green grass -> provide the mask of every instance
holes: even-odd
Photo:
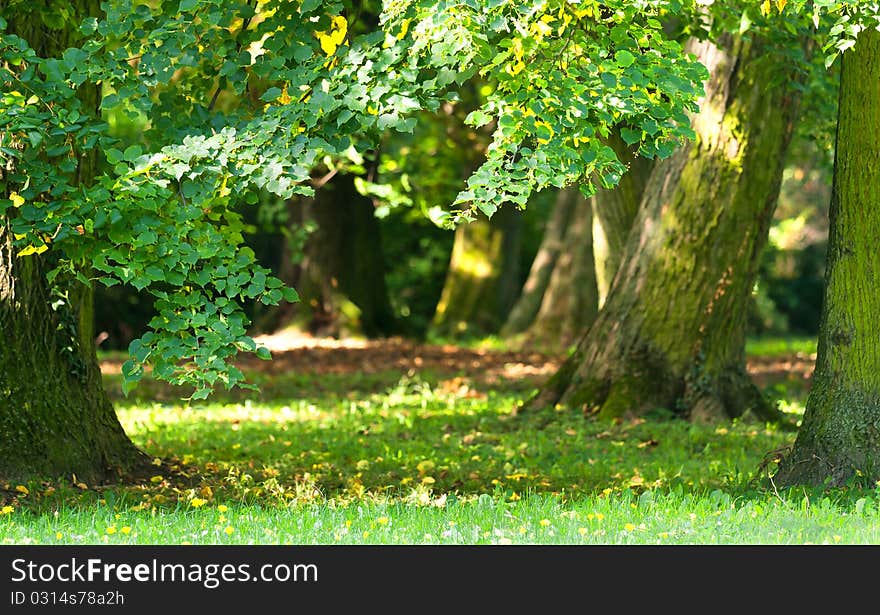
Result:
[[[412,377],[389,371],[370,375],[253,374],[262,392],[222,393],[209,404],[188,406],[148,380],[130,399],[117,398],[117,408],[126,431],[147,453],[173,465],[156,465],[155,475],[139,484],[120,486],[73,485],[69,480],[29,484],[28,495],[12,490],[0,515],[0,542],[19,544],[183,543],[306,544],[362,543],[447,544],[566,543],[637,544],[874,543],[880,541],[880,490],[851,488],[824,494],[799,490],[778,493],[766,476],[775,468],[772,452],[792,444],[794,434],[746,420],[723,426],[692,425],[659,412],[646,420],[603,422],[564,412],[515,415],[512,411],[536,383],[527,381],[504,383],[494,389],[449,387],[440,373]],[[786,400],[790,409],[802,410],[802,388],[794,387]],[[111,395],[119,396],[118,376],[105,379]]]
[[[781,357],[795,355],[811,355],[815,353],[817,348],[817,341],[815,337],[761,337],[761,338],[749,338],[746,343],[746,352],[748,356],[759,356],[767,358],[772,357]]]

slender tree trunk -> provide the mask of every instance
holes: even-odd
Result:
[[[693,122],[698,139],[654,167],[621,264],[600,314],[573,354],[526,407],[546,407],[559,403],[609,417],[641,413],[659,407],[680,412],[695,420],[741,415],[747,409],[768,416],[772,410],[744,371],[745,310],[775,204],[795,114],[796,98],[790,79],[777,79],[781,68],[758,39],[724,38],[720,43],[692,42],[689,47],[711,71],[705,98]]]
[[[593,198],[593,246],[599,307],[604,305],[614,277],[620,265],[628,237],[639,208],[650,173],[654,163],[647,158],[635,156],[618,135],[613,134],[609,140],[609,144],[616,152],[620,160],[629,166],[629,170],[613,190],[600,190]]]
[[[298,290],[301,301],[289,307],[290,313],[279,312],[275,329],[294,324],[313,333],[332,336],[353,335],[379,336],[393,333],[396,325],[386,286],[381,231],[371,200],[356,191],[353,176],[342,175],[335,178],[318,190],[314,198],[300,201],[293,205],[292,223],[298,225],[312,223],[315,227],[305,242],[301,261],[287,271],[282,271],[282,277]],[[282,260],[291,261],[291,251],[285,246]]]
[[[598,302],[592,238],[592,202],[581,195],[577,188],[567,188],[559,193],[540,248],[533,262],[529,277],[501,332],[504,337],[522,333],[520,343],[539,346],[544,350],[560,351],[575,340],[596,317]]]
[[[81,480],[92,481],[112,479],[145,459],[126,436],[103,389],[94,347],[93,290],[73,281],[66,290],[59,287],[64,283],[57,279],[53,289],[47,282],[44,269],[51,255],[17,257],[12,245],[9,217],[0,221],[0,391],[0,476],[5,480],[22,480],[32,477],[70,478],[73,473]],[[75,42],[78,24],[85,15],[98,15],[98,1],[79,0],[68,5],[80,18],[70,18],[66,30],[47,30],[38,15],[21,6],[8,16],[9,30],[23,36],[42,57],[56,57]],[[78,180],[87,184],[95,175],[96,157],[92,154],[79,159]],[[99,92],[96,86],[83,86],[79,93],[86,106],[97,110]]]
[[[481,218],[457,228],[446,281],[431,325],[435,332],[445,335],[489,334],[498,332],[512,308],[519,290],[519,258],[521,247],[522,213],[512,207],[501,208],[490,220]]]
[[[880,301],[877,284],[880,279],[880,125],[880,33],[870,28],[860,34],[855,47],[843,54],[833,189],[829,216],[830,226],[824,301],[819,337],[816,367],[803,422],[792,450],[782,462],[775,481],[782,485],[800,484],[842,486],[855,477],[871,486],[880,478]]]

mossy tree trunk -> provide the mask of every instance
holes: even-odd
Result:
[[[522,236],[522,212],[511,206],[502,208],[489,219],[483,217],[457,228],[447,276],[432,322],[432,328],[435,333],[454,336],[491,334],[499,331],[513,306],[520,288],[519,267]]]
[[[877,286],[880,274],[880,112],[880,33],[866,28],[859,36],[856,45],[842,55],[837,136],[824,299],[815,372],[803,422],[792,450],[782,461],[774,481],[785,486],[797,484],[843,486],[853,478],[872,486],[880,478],[880,308],[880,293]]]
[[[640,414],[657,407],[677,411],[697,421],[740,415],[748,409],[764,416],[774,414],[745,371],[744,343],[746,307],[775,205],[796,109],[796,96],[791,75],[779,80],[781,67],[758,39],[725,38],[718,43],[690,42],[689,47],[710,70],[705,97],[692,123],[698,138],[654,167],[620,265],[603,309],[573,354],[525,408],[560,404],[609,417]]]
[[[578,338],[594,319],[598,309],[596,271],[593,258],[592,225],[592,201],[582,196],[577,188],[569,188],[559,192],[540,247],[533,262],[527,281],[501,332],[504,337],[518,335],[520,343],[538,346],[545,350],[560,351]]]
[[[299,255],[295,255],[287,248],[282,259],[282,277],[299,292],[301,302],[290,305],[288,313],[278,313],[275,329],[292,324],[315,334],[335,336],[354,335],[379,336],[394,333],[396,324],[387,291],[381,231],[371,199],[358,193],[352,175],[338,175],[317,191],[315,197],[292,203],[291,222],[300,226],[310,224],[314,227]],[[292,262],[298,256],[301,260]]]
[[[126,436],[103,389],[94,346],[93,291],[74,281],[69,284],[66,301],[59,302],[58,278],[53,291],[44,276],[51,254],[16,257],[8,216],[0,221],[0,392],[0,477],[5,480],[25,480],[32,477],[69,478],[73,475],[88,482],[111,480],[146,460]],[[57,58],[64,49],[75,44],[78,26],[86,15],[98,15],[98,0],[78,0],[67,5],[74,11],[64,30],[49,30],[42,22],[38,13],[40,7],[20,5],[5,15],[11,31],[26,39],[40,56]],[[92,182],[96,168],[95,154],[80,157],[77,174],[80,182]],[[86,106],[98,112],[98,87],[83,85],[79,94]]]

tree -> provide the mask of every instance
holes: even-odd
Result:
[[[45,276],[52,265],[49,255],[26,255],[16,248],[10,224],[16,210],[3,214],[0,234],[0,374],[0,476],[10,479],[33,474],[54,476],[75,474],[79,479],[91,482],[115,478],[118,473],[132,469],[145,458],[127,438],[103,389],[94,347],[93,304],[92,288],[60,276],[50,285]],[[68,4],[72,18],[55,22],[40,19],[33,8],[19,6],[4,12],[11,28],[29,41],[31,49],[45,57],[59,56],[81,38],[76,26],[85,17],[98,14],[98,0],[79,0]],[[91,185],[97,170],[97,151],[76,151],[70,158],[68,172],[75,176],[73,187]],[[19,172],[13,159],[0,168],[0,190],[18,211],[25,203],[21,195],[8,189]],[[71,92],[70,109],[96,109],[99,95],[96,85],[86,84]],[[2,104],[20,105],[14,93],[4,89]],[[9,148],[18,144],[0,135],[0,145]]]
[[[654,167],[610,294],[594,324],[559,371],[529,403],[528,408],[564,404],[609,417],[641,413],[659,407],[683,413],[695,419],[737,416],[750,409],[762,416],[773,416],[769,406],[744,370],[745,310],[776,199],[797,104],[796,73],[780,79],[778,71],[793,70],[779,65],[766,40],[723,34],[716,41],[693,41],[690,47],[711,71],[701,109],[693,121],[698,139]]]
[[[497,333],[514,303],[519,287],[519,268],[523,213],[513,208],[503,208],[488,219],[482,216],[457,228],[445,284],[432,321],[432,330],[442,335],[485,334]]]
[[[615,130],[607,141],[621,161],[628,169],[614,188],[600,190],[590,198],[579,198],[574,187],[560,192],[541,244],[521,294],[501,332],[505,337],[518,334],[530,343],[538,342],[548,349],[561,350],[576,340],[594,320],[606,297],[623,252],[624,245],[640,203],[652,161],[634,154]]]
[[[599,303],[600,307],[604,305],[624,253],[626,242],[641,203],[647,181],[653,165],[653,161],[644,157],[636,155],[616,133],[612,133],[609,143],[621,161],[625,163],[629,169],[613,189],[600,191],[593,198],[593,246]]]
[[[262,190],[284,199],[311,194],[310,174],[325,159],[351,159],[372,150],[385,130],[411,131],[419,110],[436,111],[457,87],[480,72],[498,74],[497,87],[468,119],[473,126],[497,125],[485,161],[470,177],[449,221],[471,219],[479,209],[489,216],[504,202],[524,206],[531,192],[549,187],[613,185],[623,169],[613,150],[602,143],[612,126],[624,125],[644,156],[669,155],[679,140],[691,134],[687,118],[705,70],[668,39],[657,16],[684,8],[674,0],[647,0],[636,5],[620,0],[577,6],[561,0],[498,3],[405,1],[392,3],[380,18],[381,30],[353,36],[348,24],[358,18],[350,3],[302,1],[182,0],[172,6],[109,0],[101,5],[104,13],[79,21],[82,12],[45,10],[37,3],[5,3],[0,21],[0,78],[2,82],[0,210],[5,263],[2,304],[4,335],[26,341],[45,324],[46,309],[21,310],[30,300],[43,303],[67,284],[81,284],[68,297],[89,296],[91,284],[129,284],[153,297],[156,311],[148,333],[131,343],[123,374],[128,391],[149,367],[156,378],[191,388],[191,398],[205,398],[215,386],[241,386],[245,376],[233,364],[239,350],[270,357],[248,334],[242,302],[254,300],[267,305],[296,300],[296,292],[256,263],[254,251],[242,246],[246,226],[239,208],[257,201]],[[4,348],[0,387],[6,397],[2,450],[35,461],[49,446],[58,452],[54,467],[4,458],[3,475],[71,471],[83,464],[97,476],[107,471],[77,457],[50,435],[65,419],[96,433],[78,445],[82,450],[94,444],[101,463],[122,465],[136,457],[105,403],[95,403],[79,414],[67,415],[59,400],[87,399],[98,373],[51,396],[46,412],[22,412],[41,401],[41,392],[9,380],[22,377],[12,365],[28,347]],[[110,110],[145,115],[149,124],[144,143],[119,150],[101,115]],[[28,364],[32,382],[50,382],[64,363],[69,344],[51,343]],[[46,20],[83,36],[51,48],[39,35]],[[95,175],[84,162],[94,155],[106,162]],[[84,342],[76,353],[93,363],[91,345]],[[93,103],[84,105],[79,95],[90,89]],[[82,341],[89,327],[80,323],[75,337]],[[88,320],[88,307],[81,307],[77,321]]]
[[[537,344],[548,349],[561,350],[591,323],[598,308],[598,292],[596,286],[596,271],[593,258],[593,215],[591,202],[574,187],[559,191],[538,252],[535,257],[527,280],[501,331],[502,336],[521,335],[522,343]]]
[[[880,181],[880,161],[877,156],[880,139],[880,98],[876,89],[880,78],[880,35],[873,25],[860,27],[856,44],[842,55],[837,132],[824,298],[815,371],[803,421],[792,449],[784,458],[775,476],[776,483],[783,485],[804,484],[822,486],[842,486],[854,478],[872,484],[880,478],[880,436],[877,429],[880,412],[880,345],[877,334],[880,324],[880,295],[876,291],[877,273],[880,269],[877,239],[880,234],[880,210],[877,206]]]
[[[299,229],[313,225],[300,254],[293,254],[287,241],[283,246],[280,278],[298,290],[300,302],[288,305],[290,309],[276,311],[276,329],[294,325],[316,334],[338,336],[343,334],[375,336],[391,334],[396,327],[386,287],[382,247],[382,235],[372,201],[355,190],[354,175],[342,174],[332,178],[311,197],[294,200],[290,206],[290,232],[294,233]]]

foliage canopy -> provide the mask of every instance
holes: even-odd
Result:
[[[386,1],[376,29],[357,35],[361,2],[184,0],[139,5],[131,0],[106,0],[101,14],[81,20],[72,10],[13,1],[0,19],[0,211],[15,237],[19,258],[51,257],[50,278],[131,285],[154,296],[157,310],[150,332],[132,343],[124,374],[130,388],[149,364],[158,378],[195,386],[194,397],[205,397],[215,383],[241,385],[244,375],[230,363],[237,349],[268,356],[247,334],[241,302],[251,298],[267,304],[296,300],[296,293],[257,264],[252,250],[241,246],[246,228],[239,209],[266,190],[283,198],[312,192],[311,175],[335,160],[361,158],[385,131],[413,131],[418,111],[435,111],[443,101],[457,99],[457,89],[474,75],[491,76],[494,88],[467,120],[472,126],[494,125],[485,161],[468,180],[446,223],[470,219],[478,209],[489,215],[505,202],[523,206],[533,191],[579,183],[587,190],[615,185],[625,168],[602,140],[614,126],[646,156],[664,156],[691,133],[687,113],[694,109],[706,71],[664,33],[663,18],[694,9],[688,0],[585,1],[539,0]],[[116,149],[105,115],[111,109],[147,117],[147,148]],[[52,29],[79,28],[79,43],[56,57],[40,57],[25,35],[33,23]],[[91,184],[78,181],[79,161],[96,149],[107,164]],[[90,109],[78,92],[100,86],[100,107]]]

